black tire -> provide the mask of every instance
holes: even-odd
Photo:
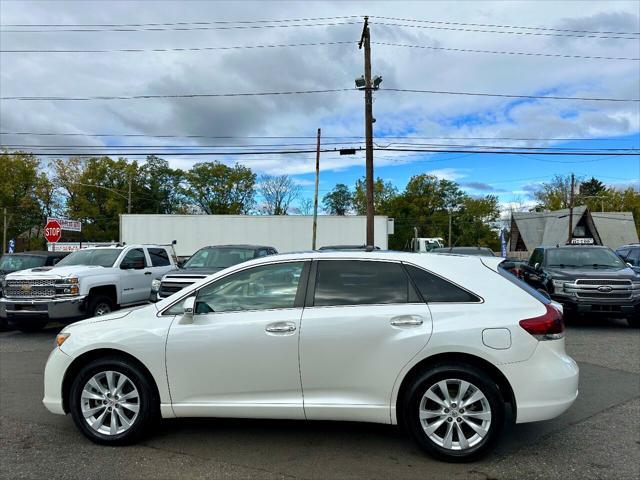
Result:
[[[101,316],[110,313],[114,310],[114,305],[112,300],[109,296],[103,295],[97,294],[99,295],[91,295],[88,300],[87,305],[87,313],[88,317],[92,317]]]
[[[11,329],[6,319],[0,318],[0,332],[7,331]]]
[[[134,363],[120,357],[106,357],[94,360],[82,368],[73,381],[69,395],[69,409],[74,422],[78,428],[89,440],[102,445],[125,445],[134,443],[148,433],[159,418],[159,400],[150,378]],[[138,408],[137,415],[130,427],[123,432],[112,435],[102,433],[92,428],[84,417],[82,408],[83,402],[82,393],[89,380],[96,375],[106,371],[111,371],[126,376],[136,388],[138,395],[137,404]],[[105,424],[110,425],[111,412],[107,412],[105,416]]]
[[[627,322],[630,327],[635,328],[639,328],[640,326],[640,315],[636,315],[628,317],[627,318]]]
[[[15,325],[16,329],[24,333],[33,333],[38,332],[44,329],[48,322],[47,320],[32,320],[28,321],[23,321]]]
[[[468,365],[451,363],[436,365],[418,376],[412,383],[403,397],[402,411],[404,427],[424,450],[437,459],[449,462],[468,462],[476,460],[487,454],[493,449],[503,430],[505,421],[505,404],[498,387],[487,374],[476,368]],[[490,410],[491,416],[486,435],[480,439],[471,437],[471,443],[476,442],[473,446],[463,449],[446,448],[428,436],[419,417],[422,406],[429,406],[431,401],[422,399],[430,388],[439,389],[437,384],[444,380],[459,380],[467,382],[482,392]],[[464,413],[468,414],[479,408],[480,402],[468,405],[468,411],[452,409],[447,411],[452,413],[433,433],[445,442],[447,428],[453,429],[452,438],[458,439],[454,442],[460,447],[460,439],[457,429],[463,430],[473,436],[472,430],[467,420],[458,418]],[[456,381],[447,383],[451,396],[457,396]],[[463,397],[467,401],[475,390],[470,387]],[[429,426],[435,425],[438,420],[425,420]],[[471,419],[475,424],[480,425]]]

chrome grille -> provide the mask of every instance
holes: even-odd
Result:
[[[55,288],[51,287],[46,287],[38,286],[32,287],[27,285],[29,288],[16,287],[12,286],[11,287],[7,286],[3,292],[6,298],[22,298],[39,297],[37,298],[46,297],[54,297],[56,293]]]
[[[566,292],[575,293],[578,298],[610,300],[619,300],[631,298],[633,287],[631,280],[617,279],[578,279],[572,283],[565,283],[564,288]]]
[[[576,280],[576,285],[593,285],[600,286],[604,285],[611,286],[624,286],[631,285],[631,280],[602,279],[580,279]]]
[[[55,286],[55,279],[37,279],[35,280],[6,280],[7,287],[12,287],[33,286],[31,287],[40,286]]]

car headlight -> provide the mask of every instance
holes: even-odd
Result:
[[[154,292],[158,292],[160,288],[161,284],[161,280],[157,279],[153,279],[151,285],[151,290]]]

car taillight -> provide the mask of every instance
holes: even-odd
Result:
[[[545,304],[546,313],[542,316],[521,320],[518,324],[530,334],[540,340],[550,340],[559,339],[564,336],[564,324],[562,314],[555,308],[549,304]]]

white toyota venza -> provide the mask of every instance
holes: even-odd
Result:
[[[452,255],[387,252],[315,252],[273,256],[240,264],[208,277],[158,303],[134,311],[122,311],[72,324],[61,331],[46,366],[44,405],[55,414],[70,413],[77,427],[90,439],[101,444],[124,444],[139,439],[159,417],[228,417],[375,422],[402,426],[429,453],[441,459],[463,461],[477,458],[493,448],[506,422],[524,423],[555,418],[571,406],[578,394],[578,365],[566,354],[561,309],[498,266],[500,259]]]

